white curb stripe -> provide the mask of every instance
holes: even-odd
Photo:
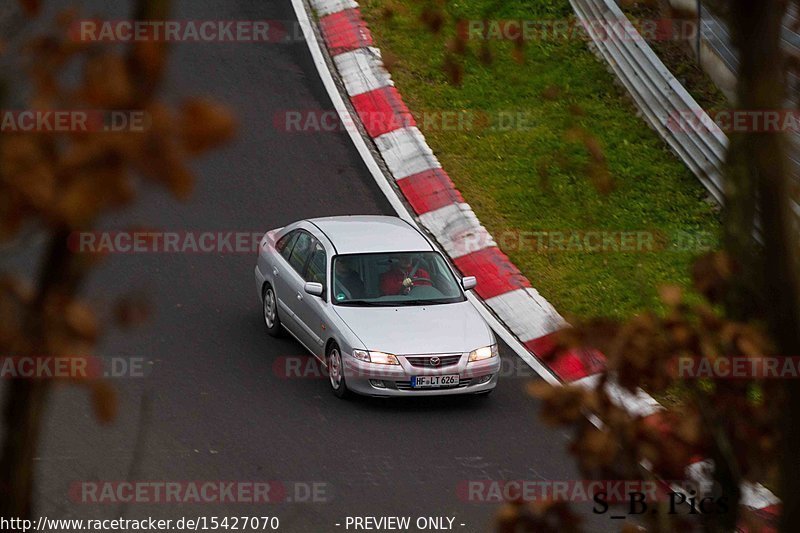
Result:
[[[742,496],[741,494],[740,504],[754,509],[761,509],[782,503],[771,491],[759,483],[754,483],[746,481],[741,484]],[[713,467],[711,460],[705,460],[692,464],[687,469],[687,477],[699,484],[708,483],[712,483]]]
[[[543,364],[540,360],[533,356],[527,348],[516,338],[505,324],[500,322],[483,300],[476,295],[471,291],[467,291],[466,295],[469,300],[499,337],[527,364],[546,382],[553,386],[561,386],[561,382],[548,367]]]
[[[605,389],[610,398],[617,406],[621,407],[633,415],[644,417],[651,415],[664,408],[652,397],[640,388],[638,388],[635,394],[622,387],[613,380],[608,380],[605,385]],[[572,384],[591,389],[595,388],[601,376],[598,373],[575,381]]]
[[[320,17],[326,16],[332,14],[349,9],[354,9],[359,7],[357,2],[353,0],[311,0],[312,7],[314,8]]]
[[[536,289],[530,288],[525,288],[512,291],[487,299],[486,303],[523,343],[549,334],[566,327],[567,323],[549,302],[540,295]]]
[[[433,234],[451,258],[455,259],[497,245],[487,230],[481,225],[479,220],[468,204],[464,203],[450,205],[419,215],[420,222]]]
[[[441,168],[441,164],[428,146],[422,133],[415,127],[406,127],[389,132],[374,139],[376,145],[395,179],[399,180],[415,174],[436,168]]]
[[[381,58],[379,48],[369,47],[342,53],[333,57],[334,62],[341,76],[348,94],[351,97],[385,87],[394,85],[389,72],[384,68]]]
[[[745,482],[741,484],[742,496],[740,503],[746,506],[756,509],[761,509],[782,503],[771,491],[759,483]]]

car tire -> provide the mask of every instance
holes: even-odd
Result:
[[[326,360],[329,379],[329,383],[334,394],[338,398],[343,399],[349,396],[350,392],[347,387],[344,372],[344,366],[341,351],[337,343],[333,342],[328,348],[326,355]]]
[[[280,318],[278,314],[277,299],[274,290],[270,284],[266,283],[264,287],[262,302],[262,313],[268,334],[274,337],[281,337],[283,334]]]

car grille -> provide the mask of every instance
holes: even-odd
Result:
[[[448,354],[437,356],[433,355],[427,356],[406,356],[406,360],[413,366],[419,368],[427,368],[436,369],[454,365],[458,363],[461,358],[461,354]],[[439,363],[435,365],[430,360],[435,357],[438,357]]]
[[[461,379],[458,385],[452,386],[441,387],[433,388],[412,388],[410,380],[406,381],[402,381],[388,382],[389,383],[394,383],[396,390],[412,390],[416,391],[419,390],[423,391],[427,390],[456,389],[467,387],[471,384],[472,380],[470,377],[466,379]]]

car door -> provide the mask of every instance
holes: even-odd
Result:
[[[298,323],[303,330],[304,338],[302,342],[320,358],[324,358],[325,328],[327,328],[325,313],[327,306],[328,285],[327,280],[327,255],[324,247],[317,239],[313,239],[311,254],[303,274],[303,282],[314,282],[322,284],[324,291],[322,297],[315,296],[302,292],[296,312]]]
[[[281,252],[284,262],[283,268],[277,267],[277,273],[273,270],[275,282],[275,289],[281,318],[287,328],[304,343],[306,343],[303,333],[303,329],[297,318],[297,311],[299,304],[298,294],[304,294],[303,290],[304,282],[302,275],[312,250],[312,236],[304,230],[298,229],[293,233],[297,233]]]

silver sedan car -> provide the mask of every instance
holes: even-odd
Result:
[[[345,216],[305,220],[266,233],[261,241],[255,276],[267,331],[275,337],[287,330],[326,367],[331,388],[336,396],[345,397],[350,392],[374,396],[412,396],[466,394],[489,394],[497,384],[500,365],[496,340],[490,328],[463,293],[475,287],[475,277],[458,278],[445,260],[427,238],[414,227],[399,218],[379,216]]]

